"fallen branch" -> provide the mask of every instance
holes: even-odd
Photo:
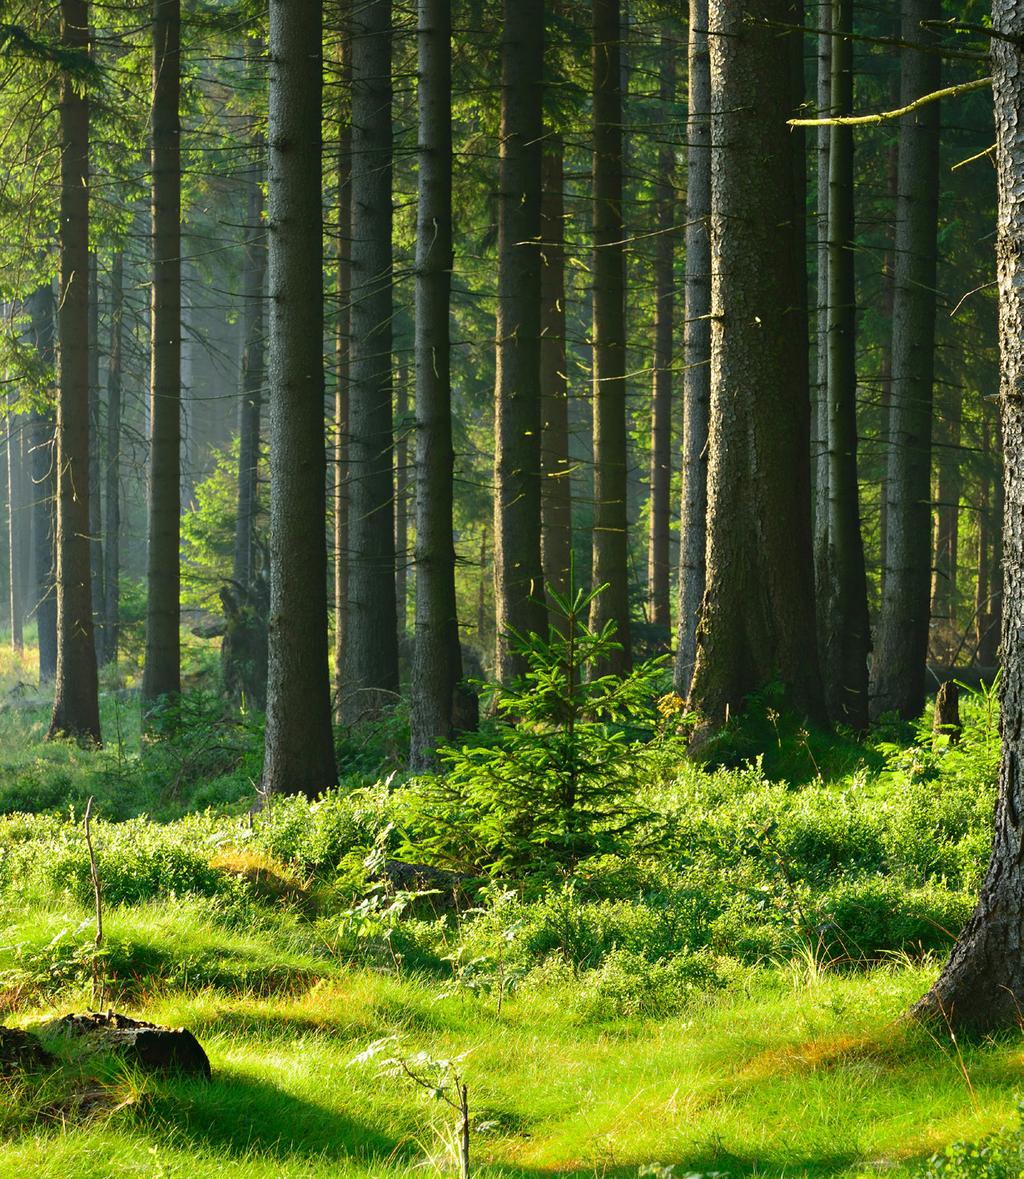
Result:
[[[831,117],[807,119],[788,119],[788,125],[796,127],[845,126],[876,125],[908,115],[927,105],[945,98],[954,98],[966,93],[989,87],[992,82],[992,77],[985,77],[945,88],[925,95],[900,108],[868,115]]]

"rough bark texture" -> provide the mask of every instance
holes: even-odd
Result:
[[[1001,518],[1003,498],[1001,493],[1002,475],[1000,456],[993,442],[993,428],[985,412],[982,435],[981,500],[979,511],[979,534],[975,608],[975,661],[983,666],[993,666],[997,659],[1000,637],[999,603],[1002,589],[1002,573],[1001,560],[1002,538]]]
[[[549,128],[543,155],[541,311],[541,355],[542,426],[541,443],[541,543],[543,576],[546,594],[567,592],[572,548],[572,488],[569,452],[569,408],[566,360],[564,144],[559,132]],[[548,624],[559,626],[560,613],[549,609]]]
[[[406,630],[408,599],[408,574],[411,558],[409,547],[409,500],[412,484],[410,473],[410,410],[409,387],[410,375],[408,363],[402,359],[396,367],[394,400],[396,429],[394,450],[395,558],[395,588],[397,631],[400,643],[404,641]]]
[[[146,645],[142,698],[150,702],[180,690],[180,566],[181,392],[181,190],[179,102],[180,90],[180,0],[153,0],[152,178],[153,283],[151,301],[151,416]]]
[[[827,310],[828,506],[828,588],[822,664],[829,718],[861,732],[868,724],[868,657],[870,641],[864,550],[860,524],[857,451],[856,295],[854,265],[854,209],[853,132],[851,127],[831,126],[829,152],[827,272],[828,306]],[[852,0],[833,0],[830,109],[834,115],[852,112],[853,86]]]
[[[828,526],[829,522],[828,369],[829,304],[828,300],[829,230],[828,202],[829,196],[829,154],[831,127],[825,126],[817,128],[815,152],[816,176],[816,257],[815,347],[816,369],[812,417],[813,530],[820,650],[826,647],[825,621],[828,617],[829,594]],[[820,31],[816,39],[816,106],[819,117],[828,115],[832,106],[831,33],[833,0],[823,0],[817,6],[817,20]]]
[[[1005,457],[1005,504],[1004,533],[1006,548],[1001,696],[1002,756],[992,855],[976,909],[959,938],[936,984],[914,1009],[917,1015],[937,1015],[954,1026],[980,1031],[1019,1022],[1024,996],[1024,652],[1021,645],[1024,634],[1024,305],[1024,99],[1024,53],[1019,42],[992,39],[998,205],[996,250],[1001,364],[1000,398]],[[1024,37],[1024,9],[1013,0],[993,0],[993,28]]]
[[[56,430],[57,511],[56,537],[57,649],[54,703],[49,732],[50,737],[65,735],[96,743],[100,741],[97,671],[94,646],[90,575],[89,526],[89,299],[88,268],[89,216],[89,102],[65,76],[62,80],[60,104],[61,154],[59,343],[59,376]],[[61,0],[61,44],[81,52],[88,46],[88,5],[86,0]]]
[[[355,722],[391,703],[399,688],[395,570],[392,383],[392,160],[391,81],[392,25],[390,0],[372,0],[352,6],[352,226],[351,375],[349,417],[349,621],[341,711],[346,721]]]
[[[453,540],[453,486],[454,456],[451,419],[450,347],[450,298],[452,251],[451,15],[448,0],[420,0],[418,38],[419,99],[419,192],[416,257],[415,397],[416,547],[415,558],[416,606],[410,714],[412,766],[431,766],[438,741],[452,733],[456,687],[462,675],[455,588],[455,552]]]
[[[56,633],[55,542],[55,507],[56,485],[55,429],[53,417],[42,411],[33,411],[29,423],[30,468],[33,486],[31,524],[33,536],[33,608],[37,623],[39,650],[39,675],[41,683],[52,681],[56,673],[57,647]],[[53,365],[55,350],[54,295],[52,287],[48,284],[37,289],[28,299],[32,338],[40,360],[47,366]]]
[[[16,419],[11,410],[13,397],[7,395],[6,440],[7,526],[8,583],[11,643],[13,650],[20,652],[23,648],[24,604],[22,598],[22,582],[19,555],[18,535],[21,523],[21,461],[20,444],[22,427],[20,418]]]
[[[255,524],[258,507],[258,475],[263,387],[265,376],[264,343],[264,309],[266,270],[266,240],[262,224],[263,200],[261,185],[263,146],[257,143],[260,160],[255,166],[248,186],[245,240],[244,302],[243,315],[244,344],[239,412],[239,447],[238,492],[233,573],[234,580],[242,586],[249,586],[255,578]]]
[[[505,682],[522,671],[522,661],[512,649],[509,631],[545,633],[541,551],[541,404],[540,369],[542,117],[542,76],[544,53],[544,6],[542,0],[505,0],[503,9],[500,154],[498,210],[499,260],[496,336],[494,574],[496,627],[495,676]]]
[[[802,12],[788,0],[760,0],[740,8],[724,0],[712,0],[709,16],[712,81],[712,140],[717,145],[712,168],[712,342],[707,587],[690,699],[709,723],[718,723],[752,691],[776,679],[785,685],[795,705],[816,719],[822,716],[822,694],[816,647],[810,500],[809,396],[805,341],[807,325],[803,273],[803,196],[795,154],[803,148],[786,123],[795,108],[799,36],[767,28],[767,22],[799,25]]]
[[[326,467],[324,417],[321,163],[322,71],[322,14],[319,2],[297,7],[286,0],[271,0],[269,41],[270,75],[268,140],[269,388],[271,507],[270,534],[271,589],[265,753],[262,792],[303,792],[311,796],[336,782],[327,643]]]
[[[654,351],[652,362],[651,452],[649,477],[650,499],[648,547],[648,615],[650,623],[664,631],[667,641],[670,625],[670,541],[672,454],[672,373],[674,314],[674,228],[675,223],[674,148],[665,142],[659,149],[656,188],[655,300]],[[662,34],[659,97],[665,112],[675,99],[675,51],[669,33]]]
[[[710,202],[711,194],[711,82],[708,37],[708,0],[690,0],[687,141],[687,203],[683,396],[684,410],[678,635],[674,679],[676,692],[688,696],[696,655],[697,626],[705,587],[709,408],[710,404],[711,290]]]
[[[623,141],[621,44],[622,32],[620,0],[594,0],[592,62],[593,126],[593,428],[594,506],[592,585],[608,587],[592,600],[589,624],[596,632],[612,621],[620,648],[604,661],[601,671],[624,673],[631,667],[627,500],[628,471],[625,368],[626,354],[624,235],[622,200],[623,178]]]
[[[892,371],[886,499],[886,553],[877,650],[873,663],[873,714],[895,711],[907,719],[918,716],[924,705],[929,625],[931,551],[930,503],[931,491],[930,470],[934,357],[937,203],[938,191],[939,103],[930,103],[900,123],[894,281]],[[907,103],[940,87],[940,56],[911,49],[902,51],[900,103]],[[920,23],[941,19],[940,0],[906,0],[903,9],[902,38],[910,43],[925,39]]]
[[[960,645],[957,617],[958,598],[957,587],[959,552],[959,514],[962,485],[961,465],[963,458],[961,447],[961,433],[963,410],[963,387],[957,382],[946,385],[943,403],[937,417],[941,425],[935,458],[937,467],[934,546],[931,592],[931,630],[930,655],[934,660],[945,663],[953,659]]]
[[[96,254],[91,252],[89,258],[89,413],[90,447],[89,462],[90,476],[89,523],[91,594],[94,616],[94,635],[97,663],[101,665],[106,640],[104,632],[105,616],[103,611],[104,595],[103,519],[102,496],[103,489],[101,455],[102,450],[99,327],[100,313],[99,302],[100,292],[98,259]]]
[[[120,511],[120,461],[122,402],[124,279],[124,254],[118,250],[112,260],[110,300],[111,312],[107,385],[106,452],[104,510],[104,590],[103,663],[116,662],[119,636]]]

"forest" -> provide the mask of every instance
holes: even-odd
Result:
[[[499,0],[0,0],[0,1176],[675,1179],[1024,1179],[1024,199],[1024,6],[1012,0]]]

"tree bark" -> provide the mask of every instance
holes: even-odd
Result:
[[[415,638],[412,667],[410,764],[416,769],[434,765],[437,742],[452,735],[455,689],[462,675],[455,588],[455,552],[453,540],[453,488],[454,454],[451,419],[450,348],[450,293],[452,261],[451,15],[448,0],[419,0],[418,55],[419,81],[419,196],[417,221],[415,362],[416,458]]]
[[[243,319],[244,343],[239,421],[238,505],[236,521],[233,579],[243,586],[250,586],[255,578],[255,524],[259,505],[258,482],[263,386],[265,378],[264,342],[264,308],[266,273],[266,241],[262,224],[263,206],[262,182],[264,145],[258,141],[255,146],[257,159],[248,182],[245,240],[245,263]]]
[[[409,370],[406,361],[400,361],[397,366],[395,396],[395,416],[396,422],[394,488],[395,518],[395,583],[397,627],[400,640],[406,635],[408,569],[410,564],[409,537],[409,496],[412,483],[409,470]]]
[[[708,35],[708,0],[690,0],[688,63],[687,170],[687,211],[685,273],[683,477],[682,484],[678,638],[674,676],[675,690],[685,698],[689,693],[696,653],[698,622],[705,589],[707,524],[708,431],[710,406],[711,290],[711,80]]]
[[[862,732],[868,724],[868,657],[870,641],[864,550],[860,524],[857,449],[856,295],[854,265],[854,170],[853,136],[851,127],[831,126],[830,130],[827,264],[828,324],[827,342],[828,478],[828,602],[822,663],[828,712],[832,720]],[[853,103],[852,0],[833,0],[830,108],[833,114],[851,114]]]
[[[752,691],[781,680],[794,704],[813,719],[822,719],[822,693],[816,646],[810,498],[809,394],[806,349],[798,345],[807,338],[800,141],[786,124],[800,98],[796,90],[800,37],[768,25],[801,24],[801,11],[788,0],[757,0],[741,8],[725,0],[712,0],[709,14],[712,85],[712,141],[718,145],[712,179],[712,345],[707,587],[690,699],[709,725],[720,723]]]
[[[656,186],[655,295],[654,351],[652,365],[652,383],[649,534],[648,541],[648,620],[668,637],[670,625],[670,542],[672,455],[672,375],[675,282],[674,263],[675,186],[673,178],[675,155],[673,146],[666,141],[659,147]],[[675,52],[670,35],[665,30],[661,38],[659,96],[666,117],[675,96]]]
[[[996,465],[993,500],[990,516],[989,562],[983,627],[979,622],[980,629],[977,660],[983,666],[992,667],[997,663],[1002,630],[1003,570],[1004,463],[1002,459],[1002,430],[997,420],[994,442],[994,457]]]
[[[332,726],[327,627],[326,462],[324,431],[322,142],[322,8],[319,2],[296,6],[287,0],[271,0],[269,30],[268,212],[270,477],[271,481],[270,548],[271,597],[268,636],[267,714],[262,792],[317,793],[337,782]]]
[[[931,591],[932,651],[939,662],[946,663],[955,655],[960,643],[957,621],[958,594],[957,583],[959,552],[959,510],[962,487],[961,464],[962,460],[961,439],[963,408],[963,388],[957,381],[946,387],[945,404],[941,413],[942,425],[940,443],[936,449],[937,470],[934,551]]]
[[[89,466],[90,470],[89,526],[91,590],[94,617],[94,636],[97,664],[102,665],[105,640],[103,606],[104,600],[103,576],[104,570],[103,546],[102,475],[102,453],[99,327],[99,279],[97,254],[89,252],[89,408],[90,442]]]
[[[21,429],[20,420],[17,425],[12,411],[13,399],[9,393],[6,400],[6,451],[8,580],[11,644],[13,651],[21,652],[24,645],[23,631],[24,607],[22,596],[22,582],[19,555],[19,532],[22,503],[20,494],[21,484],[21,457],[19,444]]]
[[[824,651],[827,645],[826,624],[830,609],[829,540],[829,438],[828,374],[829,306],[828,283],[829,261],[829,155],[831,128],[825,125],[817,129],[815,154],[816,170],[816,294],[815,318],[816,374],[812,422],[813,526],[816,596],[820,650]],[[816,7],[819,30],[817,37],[817,109],[819,116],[828,116],[832,106],[832,18],[833,0],[822,0]]]
[[[124,255],[119,250],[112,260],[110,303],[111,307],[110,346],[108,355],[105,488],[104,505],[104,590],[103,663],[117,662],[119,636],[120,513],[120,458],[122,407],[124,287]]]
[[[558,610],[552,608],[550,593],[567,594],[572,550],[572,488],[569,452],[569,408],[566,358],[564,143],[559,131],[548,127],[542,163],[541,238],[541,341],[540,345],[542,426],[541,431],[541,549],[543,577],[548,604],[548,623],[552,626],[565,625]]]
[[[498,221],[498,293],[496,330],[494,576],[496,625],[495,677],[505,683],[524,669],[510,632],[544,634],[545,620],[541,550],[541,401],[540,370],[542,119],[542,76],[544,61],[544,0],[504,0],[503,12]]]
[[[888,459],[885,568],[871,710],[876,715],[893,710],[908,719],[918,716],[924,705],[929,626],[931,550],[931,443],[934,360],[939,128],[939,103],[930,103],[900,122],[897,213],[894,272],[892,373]],[[901,69],[901,102],[905,104],[940,87],[940,57],[935,54],[904,48]],[[940,0],[907,0],[903,9],[902,38],[911,43],[928,39],[920,24],[941,18]]]
[[[624,222],[622,204],[623,160],[621,44],[622,30],[620,0],[594,0],[592,62],[593,130],[593,401],[594,511],[592,585],[608,587],[592,600],[589,623],[592,630],[599,631],[609,622],[614,623],[619,649],[603,661],[602,671],[623,674],[631,667],[627,501],[628,444],[626,423]]]
[[[395,572],[392,387],[392,158],[391,83],[392,25],[390,0],[369,0],[353,7],[352,90],[352,215],[351,388],[349,412],[350,523],[349,616],[342,715],[349,724],[378,713],[399,690]]]
[[[151,306],[151,416],[146,648],[142,692],[145,702],[180,691],[180,539],[182,306],[181,301],[181,189],[179,104],[180,88],[180,0],[153,0],[152,175],[153,280]]]
[[[56,514],[56,482],[55,423],[50,413],[36,409],[30,416],[29,431],[30,466],[33,485],[31,523],[33,538],[34,585],[33,609],[37,622],[40,684],[52,681],[56,673],[57,655],[55,566]],[[54,294],[50,283],[37,289],[28,299],[32,338],[40,361],[49,368],[53,366],[55,351]]]
[[[83,741],[99,743],[101,739],[91,597],[89,527],[90,474],[89,467],[89,102],[67,74],[62,77],[60,101],[61,161],[60,229],[59,368],[56,432],[57,518],[56,530],[57,644],[55,695],[48,737],[68,736]],[[61,46],[82,53],[89,45],[87,0],[61,0]]]

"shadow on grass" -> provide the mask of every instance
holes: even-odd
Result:
[[[167,1082],[153,1097],[147,1122],[154,1118],[197,1148],[210,1147],[241,1158],[253,1152],[294,1166],[321,1160],[381,1162],[388,1159],[407,1161],[414,1152],[412,1145],[398,1140],[339,1111],[295,1096],[272,1084],[249,1076],[221,1074],[208,1083],[195,1081]]]

